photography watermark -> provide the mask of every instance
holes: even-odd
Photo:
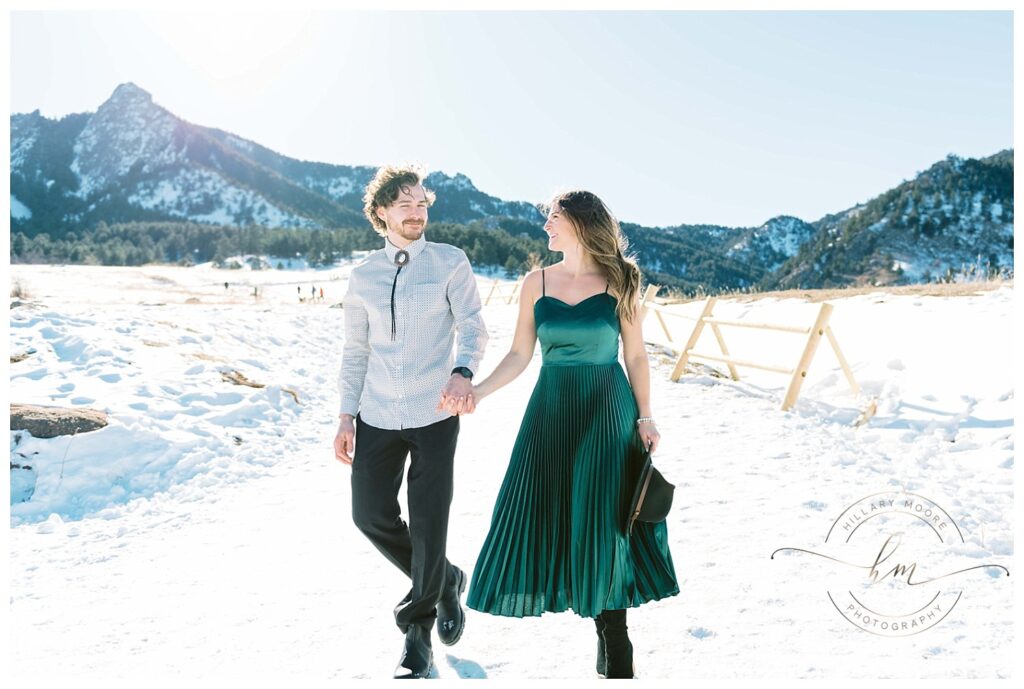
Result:
[[[965,592],[956,582],[973,571],[985,571],[991,579],[1010,575],[1006,566],[987,563],[961,567],[967,558],[966,541],[961,530],[947,512],[931,500],[917,494],[894,491],[870,495],[852,504],[832,523],[820,551],[790,547],[779,548],[772,553],[771,560],[779,553],[816,556],[841,565],[843,585],[827,588],[828,597],[837,611],[859,629],[883,636],[908,636],[928,630],[948,616]]]

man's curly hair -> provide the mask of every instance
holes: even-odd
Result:
[[[364,214],[379,234],[383,236],[387,236],[387,228],[385,222],[376,215],[377,208],[386,208],[395,202],[402,191],[422,183],[427,174],[423,169],[417,166],[385,166],[381,167],[366,188],[363,198],[364,204]],[[435,194],[424,187],[428,206],[433,205],[435,198]]]

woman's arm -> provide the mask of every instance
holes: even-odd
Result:
[[[620,330],[623,343],[623,357],[628,377],[641,418],[653,416],[650,401],[650,369],[648,357],[644,344],[642,327],[644,315],[641,311],[638,298],[635,318],[631,321],[620,317]],[[653,422],[638,425],[638,432],[646,447],[653,453],[657,447],[660,436]]]
[[[519,313],[515,332],[510,350],[490,375],[472,389],[477,401],[499,389],[519,376],[528,366],[533,356],[537,337],[534,316],[534,303],[540,292],[541,277],[538,270],[530,273],[525,278],[520,294]]]

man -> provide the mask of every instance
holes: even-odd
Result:
[[[423,236],[434,194],[422,186],[423,173],[415,168],[382,167],[368,186],[364,198],[364,212],[386,244],[353,269],[344,301],[345,338],[339,388],[341,394],[340,423],[335,442],[336,458],[351,466],[353,521],[386,558],[412,579],[412,588],[394,611],[397,625],[406,636],[402,657],[395,672],[395,678],[426,678],[432,667],[431,630],[435,622],[441,643],[452,645],[461,637],[465,619],[459,598],[466,585],[466,574],[446,560],[445,552],[459,414],[474,411],[471,378],[478,369],[488,339],[475,278],[465,252],[454,246],[426,241]],[[398,499],[406,458],[411,452],[407,497],[410,523],[402,521]],[[458,355],[452,357],[455,330],[458,334]]]

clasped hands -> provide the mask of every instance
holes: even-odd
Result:
[[[451,377],[445,387],[441,392],[440,400],[436,408],[439,411],[447,411],[455,415],[469,414],[475,411],[477,401],[473,386],[470,380],[455,372]]]

